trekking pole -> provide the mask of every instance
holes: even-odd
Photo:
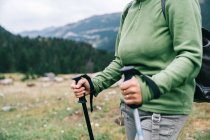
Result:
[[[136,135],[134,140],[143,140],[143,132],[141,127],[140,116],[138,110],[139,105],[127,105],[133,109],[133,113],[136,127]],[[124,77],[124,81],[130,80],[133,77],[131,76],[138,75],[139,75],[139,73],[134,67],[130,66],[125,66],[127,67],[123,67],[120,71],[124,74],[125,79]]]
[[[81,103],[83,108],[83,110],[85,117],[86,123],[88,130],[90,140],[94,140],[94,138],[93,133],[90,121],[88,112],[86,104],[87,100],[86,101],[85,94],[83,97],[79,98],[78,104],[79,103]],[[78,81],[83,77],[79,76],[72,79],[75,80],[75,81],[77,85]]]

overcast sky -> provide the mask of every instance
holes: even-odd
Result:
[[[122,11],[124,7],[130,0],[0,0],[0,25],[12,32],[16,33],[27,30],[37,30],[52,26],[58,26],[67,24],[93,15],[97,15],[107,13],[117,12]]]

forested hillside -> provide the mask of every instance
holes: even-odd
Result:
[[[95,16],[80,21],[76,23],[69,24],[65,26],[41,31],[33,32],[28,32],[21,35],[33,37],[33,39],[26,37],[22,37],[18,35],[14,35],[4,29],[0,25],[0,72],[16,72],[31,73],[42,74],[46,72],[65,73],[86,72],[90,72],[102,70],[106,66],[107,66],[113,57],[113,53],[109,53],[104,51],[97,50],[91,46],[95,45],[95,47],[106,50],[114,51],[114,47],[117,31],[119,25],[120,13],[113,14],[108,14],[99,16]],[[204,27],[210,30],[210,0],[200,0],[201,5],[202,19]],[[76,42],[68,39],[73,39],[77,41],[83,41],[91,43],[92,45],[86,44],[88,43]]]
[[[52,37],[68,39],[77,40],[87,42],[93,45],[95,48],[110,51],[114,51],[115,41],[117,34],[119,26],[121,13],[112,13],[114,14],[109,14],[94,16],[85,19],[77,22],[69,24],[59,27],[50,28],[50,27],[40,31],[30,31],[19,33],[23,36],[35,37],[39,36],[46,37]],[[199,0],[201,5],[202,18],[202,22],[204,27],[210,30],[210,0]]]
[[[87,43],[77,42],[69,40],[50,38],[45,38],[39,37],[32,39],[25,37],[16,36],[10,33],[0,26],[0,73],[16,72],[29,73],[42,74],[46,72],[62,73],[89,72],[94,72],[102,70],[106,66],[107,66],[113,57],[113,53],[109,53],[104,51],[97,50]]]
[[[115,45],[115,39],[117,35],[118,30],[120,21],[120,13],[114,13],[112,14],[107,14],[94,16],[81,20],[77,22],[68,24],[60,27],[51,27],[44,29],[40,31],[28,31],[20,33],[23,37],[27,36],[31,38],[38,37],[36,36],[49,37],[53,37],[67,39],[71,39],[73,40],[86,42],[90,44],[94,47],[99,49],[108,50],[113,50],[113,49]]]
[[[201,6],[202,18],[203,26],[209,30],[210,30],[210,0],[200,0],[201,2]]]

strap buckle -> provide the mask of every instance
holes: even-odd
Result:
[[[159,123],[161,119],[161,115],[159,114],[153,113],[152,117],[152,121],[155,123]]]

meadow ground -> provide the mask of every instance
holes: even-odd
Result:
[[[38,80],[33,80],[21,82],[22,75],[18,74],[6,75],[13,77],[15,80],[14,84],[6,86],[0,85],[0,140],[88,140],[88,135],[81,105],[77,103],[77,99],[75,99],[70,87],[71,81],[70,79],[75,75],[59,75],[64,78],[64,82],[45,82]],[[126,140],[124,128],[115,123],[115,120],[121,115],[119,108],[120,99],[119,89],[116,87],[103,91],[98,97],[94,99],[94,113],[89,113],[95,137],[96,140]],[[180,140],[210,140],[210,104],[205,103],[199,104],[194,103],[193,110],[186,124],[179,137]],[[3,111],[5,108],[10,107],[9,111]]]

